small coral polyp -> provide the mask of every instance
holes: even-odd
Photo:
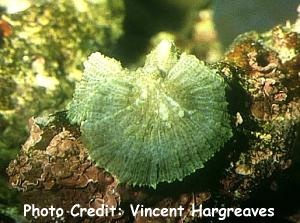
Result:
[[[120,63],[99,53],[93,53],[84,64],[85,68],[83,78],[76,88],[73,100],[69,107],[68,116],[72,122],[80,124],[83,138],[92,158],[97,164],[113,174],[122,182],[134,185],[155,187],[159,182],[172,182],[176,180],[181,180],[186,176],[203,167],[206,161],[216,153],[232,135],[227,112],[227,103],[225,97],[225,84],[223,78],[214,70],[207,66],[192,55],[180,54],[172,43],[167,41],[162,41],[147,57],[144,66],[133,71],[123,68]]]

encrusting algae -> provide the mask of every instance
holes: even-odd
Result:
[[[174,45],[167,41],[162,41],[147,57],[144,67],[139,68],[134,71],[124,69],[118,61],[106,57],[99,53],[93,53],[84,64],[85,68],[83,78],[76,88],[73,101],[70,106],[68,116],[73,123],[81,124],[83,139],[89,149],[90,155],[97,164],[113,174],[122,182],[140,186],[144,185],[155,187],[160,182],[170,182],[182,179],[196,170],[203,167],[206,161],[212,157],[232,135],[227,112],[227,103],[225,97],[225,84],[222,77],[194,56],[185,54],[180,55]]]

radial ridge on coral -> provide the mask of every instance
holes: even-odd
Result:
[[[133,71],[123,68],[120,63],[97,52],[92,54],[84,64],[85,68],[83,78],[76,88],[73,100],[69,108],[68,116],[73,123],[81,124],[81,128],[83,139],[89,150],[91,158],[100,166],[115,175],[122,182],[141,186],[145,185],[155,187],[160,182],[171,182],[175,180],[180,180],[200,168],[204,167],[205,162],[221,149],[224,144],[231,136],[231,132],[225,96],[225,84],[223,79],[219,74],[192,55],[180,54],[172,43],[167,41],[162,41],[147,57],[144,66]]]

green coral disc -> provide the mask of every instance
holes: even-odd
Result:
[[[80,123],[84,141],[89,149],[90,155],[97,164],[117,176],[120,181],[135,185],[146,185],[154,187],[160,182],[169,182],[182,179],[196,170],[203,167],[205,162],[215,154],[231,136],[231,130],[227,110],[227,104],[225,98],[225,84],[222,78],[217,73],[198,60],[195,56],[184,54],[179,55],[172,43],[163,40],[147,57],[144,67],[131,71],[124,69],[118,61],[104,56],[99,53],[93,53],[85,63],[85,69],[83,79],[76,88],[74,99],[69,108],[69,117],[72,122]]]

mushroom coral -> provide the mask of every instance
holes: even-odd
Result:
[[[98,52],[92,54],[84,64],[85,68],[83,78],[76,88],[73,99],[69,107],[68,116],[71,122],[80,124],[83,140],[87,147],[91,157],[97,165],[104,168],[116,176],[120,181],[133,185],[156,187],[159,182],[171,182],[177,179],[180,180],[200,168],[204,168],[204,163],[216,153],[232,135],[225,96],[225,82],[219,74],[192,55],[180,54],[172,43],[167,41],[162,41],[147,57],[144,66],[135,70],[124,69],[119,62]]]

